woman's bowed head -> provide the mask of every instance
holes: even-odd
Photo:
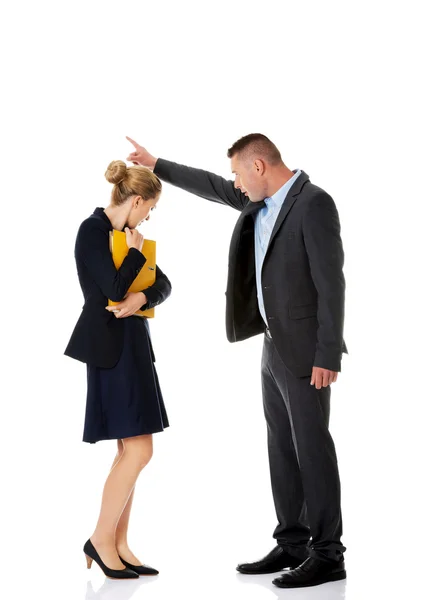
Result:
[[[126,228],[133,229],[139,226],[143,222],[149,220],[151,211],[154,210],[160,198],[162,187],[161,181],[147,168],[137,165],[128,167],[122,160],[115,160],[110,163],[105,173],[106,180],[114,185],[111,196],[111,205],[106,209],[107,215],[119,216],[119,220]]]
[[[149,220],[151,212],[155,209],[160,197],[162,189],[161,181],[147,168],[139,165],[127,166],[122,160],[115,160],[108,165],[105,175],[107,181],[113,184],[110,203],[104,211],[115,230],[125,231],[128,248],[135,248],[141,252],[145,238],[136,228],[144,222]],[[132,316],[139,308],[139,294],[144,304],[148,301],[143,293],[132,294],[128,293],[124,301],[113,307],[105,307],[108,311],[113,312],[117,318]]]

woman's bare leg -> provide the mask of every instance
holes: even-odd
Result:
[[[152,434],[122,439],[123,451],[118,453],[104,487],[100,515],[94,532],[90,539],[104,563],[109,567],[115,569],[123,569],[125,565],[120,561],[116,545],[116,532],[119,521],[132,494],[139,473],[148,463],[152,455]],[[122,522],[128,521],[128,514]],[[130,513],[130,505],[127,512]]]
[[[137,557],[133,554],[128,545],[128,526],[135,489],[135,486],[131,493],[118,523],[116,530],[116,548],[120,556],[128,562],[134,565],[140,565],[142,564]]]
[[[142,565],[141,561],[133,554],[128,545],[127,534],[128,536],[128,527],[136,484],[135,484],[120,518],[116,530],[116,548],[119,555],[128,562],[134,565]],[[117,453],[112,465],[111,470],[114,466],[120,458],[124,450],[124,448],[122,440],[117,440],[118,444],[118,448]]]
[[[136,486],[136,484],[131,493],[117,525],[116,532],[116,548],[120,557],[134,565],[140,565],[142,564],[137,557],[133,554],[128,545],[128,528],[134,494]],[[120,459],[121,454],[124,450],[122,441],[118,439],[118,451],[113,465],[114,467],[115,462]]]

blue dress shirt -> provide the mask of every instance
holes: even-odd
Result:
[[[254,231],[255,241],[255,256],[256,276],[258,303],[260,312],[264,322],[268,325],[263,300],[261,274],[262,276],[262,268],[269,242],[272,231],[283,203],[290,189],[302,172],[296,169],[293,176],[271,197],[265,198],[265,202],[266,206],[259,210],[255,216],[255,227]]]

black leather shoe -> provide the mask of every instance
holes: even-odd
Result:
[[[260,560],[255,562],[239,564],[236,568],[241,574],[265,574],[277,572],[284,569],[289,568],[293,569],[302,564],[303,560],[291,556],[280,546],[276,546],[270,553]]]
[[[139,575],[158,575],[159,571],[147,565],[133,565],[126,561],[119,555],[119,557],[123,564],[130,569],[134,571]]]
[[[106,566],[104,562],[101,559],[89,538],[84,546],[83,550],[85,554],[87,562],[87,568],[90,569],[92,564],[93,560],[98,564],[103,571],[106,576],[110,578],[117,579],[131,579],[138,578],[138,574],[132,570],[126,567],[123,569],[112,569]]]
[[[273,580],[273,584],[281,588],[286,588],[307,587],[319,585],[325,583],[346,579],[346,573],[343,561],[339,562],[330,562],[312,558],[308,558],[298,567],[289,572],[283,573],[280,577]]]

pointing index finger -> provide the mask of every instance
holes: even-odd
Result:
[[[136,149],[140,149],[141,147],[140,145],[128,136],[126,136],[126,139],[132,143]]]

